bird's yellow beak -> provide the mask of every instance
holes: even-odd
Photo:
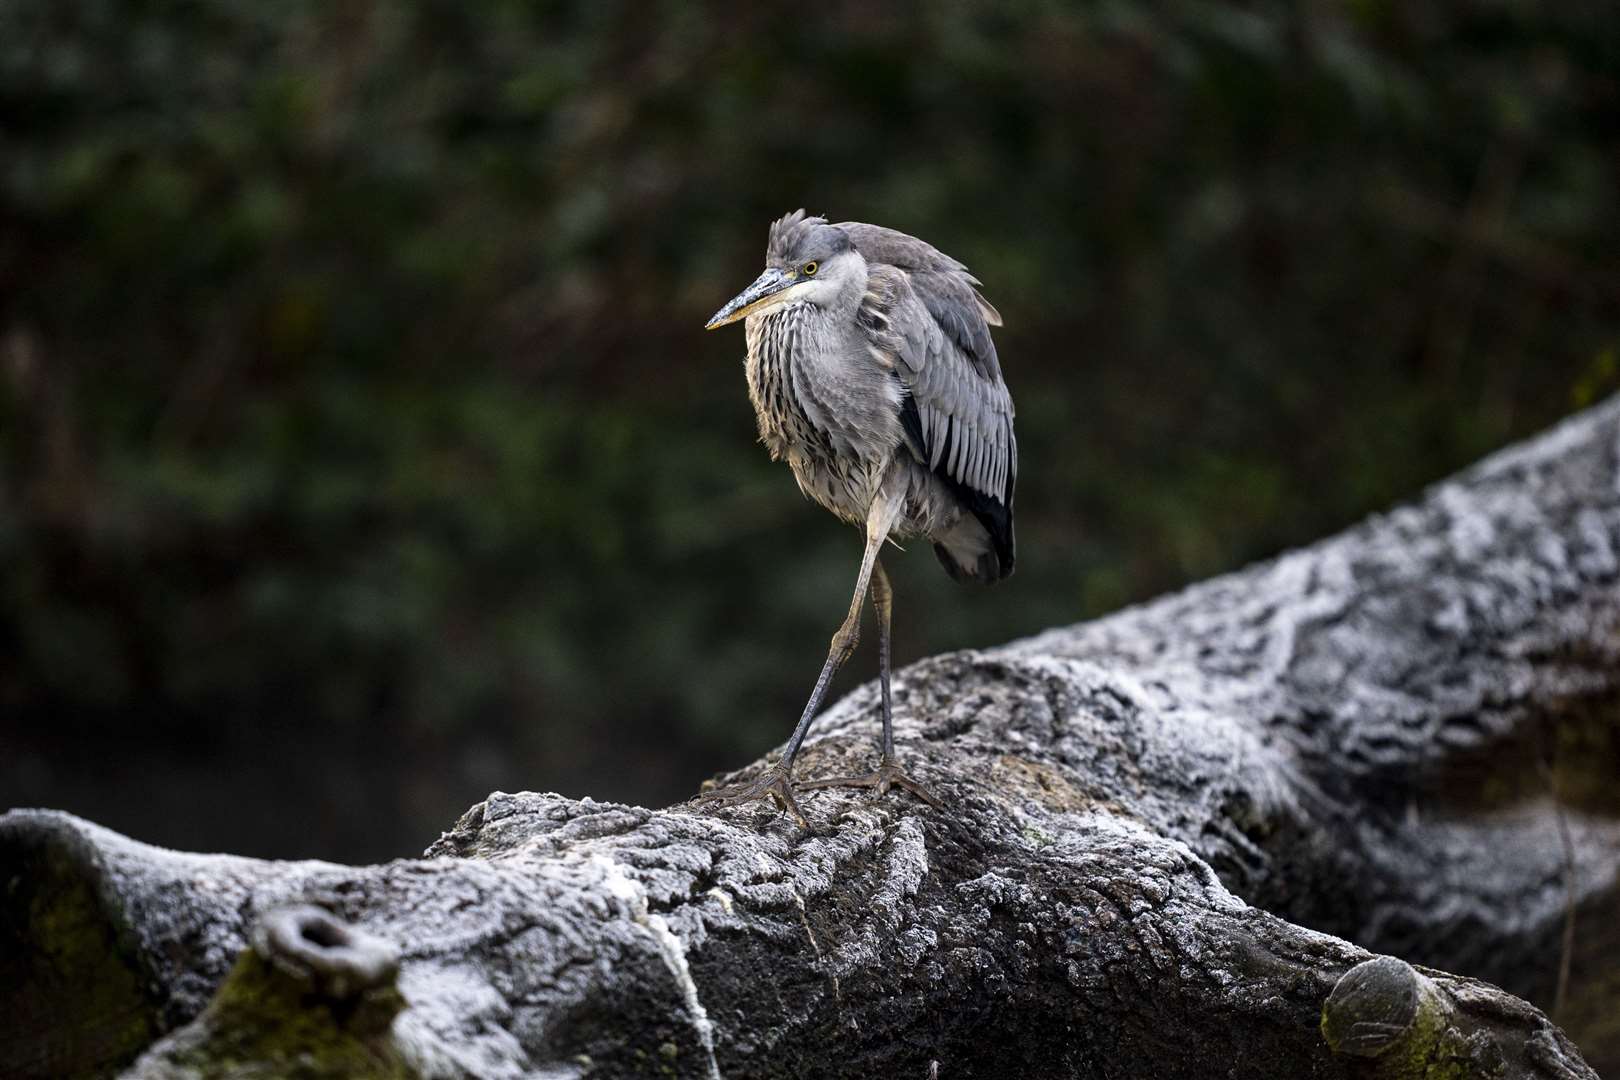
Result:
[[[781,302],[780,295],[784,290],[797,283],[797,273],[776,268],[769,268],[744,290],[717,311],[706,324],[706,329],[712,330],[743,318],[748,315]]]

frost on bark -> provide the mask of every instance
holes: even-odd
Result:
[[[934,657],[899,673],[896,706],[903,759],[952,809],[829,791],[808,795],[809,833],[764,808],[653,810],[538,794],[491,794],[416,860],[366,867],[183,854],[154,849],[58,812],[15,811],[0,826],[0,1075],[570,1077],[1591,1077],[1620,1059],[1620,398],[1338,537],[1134,609],[990,650]],[[858,771],[873,757],[877,696],[869,686],[830,710],[801,760],[805,775]]]

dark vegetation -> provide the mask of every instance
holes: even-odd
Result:
[[[859,545],[801,498],[753,442],[736,335],[704,335],[702,320],[758,270],[768,219],[796,207],[905,227],[970,263],[1007,321],[997,340],[1020,413],[1019,574],[990,592],[952,586],[924,550],[895,561],[899,657],[998,641],[1091,615],[1330,532],[1620,384],[1620,9],[1601,3],[1094,4],[1074,10],[987,2],[923,6],[906,18],[865,4],[516,3],[8,0],[0,20],[0,805],[52,804],[163,844],[357,860],[407,853],[490,788],[551,790],[661,804],[784,737],[841,611]],[[863,652],[844,685],[871,674]]]

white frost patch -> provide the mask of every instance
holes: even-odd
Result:
[[[651,932],[669,969],[681,990],[685,1004],[693,1019],[693,1023],[700,1043],[708,1056],[709,1074],[712,1080],[721,1080],[714,1049],[713,1025],[699,999],[696,986],[690,972],[684,942],[671,931],[662,915],[644,912],[636,921]]]
[[[601,854],[594,854],[590,861],[602,872],[602,883],[609,893],[629,906],[635,923],[649,933],[681,992],[684,1005],[691,1016],[698,1040],[707,1055],[710,1080],[724,1080],[718,1068],[714,1045],[713,1025],[700,1001],[687,959],[685,942],[670,929],[663,915],[649,912],[644,889],[638,883],[626,876],[617,864]]]
[[[896,827],[891,844],[887,870],[884,880],[871,899],[872,906],[880,911],[891,928],[898,926],[900,919],[900,907],[904,900],[915,895],[923,880],[928,876],[929,863],[925,836],[917,818],[908,816]]]
[[[527,1075],[524,1049],[506,1025],[512,1013],[509,1004],[481,976],[460,966],[406,965],[399,974],[399,989],[410,1005],[395,1021],[393,1033],[402,1054],[415,1072],[428,1080],[457,1080],[466,1076],[488,1077],[492,1080],[516,1080]]]
[[[600,854],[593,854],[590,861],[602,872],[602,884],[613,897],[642,912],[646,911],[645,894],[640,885],[626,876],[616,863]]]

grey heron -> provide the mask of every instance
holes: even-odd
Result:
[[[779,761],[756,780],[704,793],[699,799],[726,806],[769,797],[805,826],[794,789],[869,785],[877,796],[897,786],[937,806],[939,801],[901,769],[894,753],[890,677],[890,630],[893,593],[879,555],[885,540],[925,537],[943,566],[955,580],[994,583],[1014,569],[1013,501],[1017,469],[1014,410],[989,330],[1002,321],[964,265],[921,240],[889,228],[857,222],[833,224],[800,210],[776,220],[769,229],[765,272],[708,320],[711,330],[744,318],[747,348],[745,373],[762,440],[773,459],[786,460],[804,494],[864,532],[865,548],[848,614],[833,636],[825,663]],[[833,676],[856,648],[863,602],[869,592],[878,621],[882,730],[881,758],[872,773],[795,782],[793,763]]]

